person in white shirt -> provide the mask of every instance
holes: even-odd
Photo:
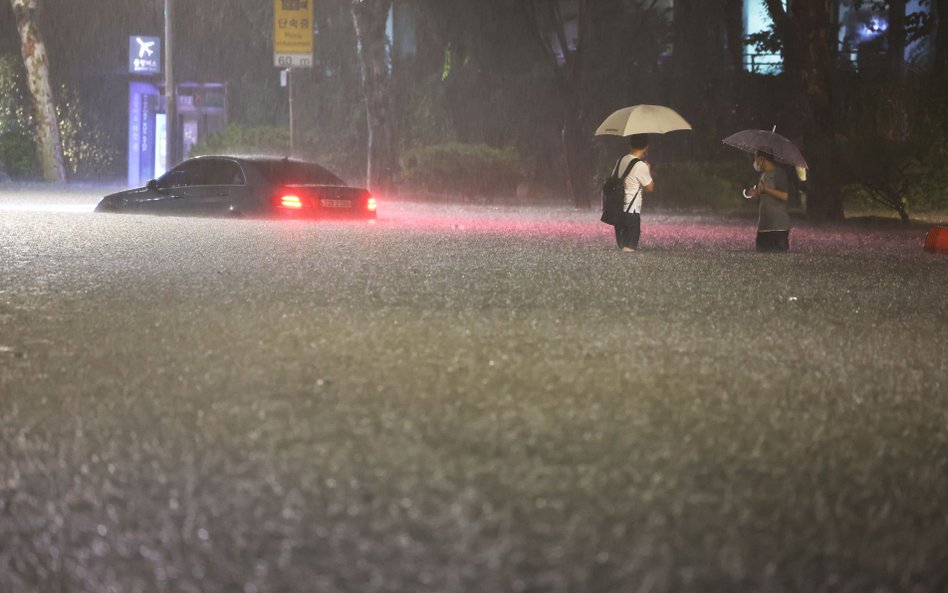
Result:
[[[644,160],[649,148],[649,138],[647,134],[637,134],[630,137],[630,152],[621,158],[617,166],[620,172],[624,171],[634,159],[637,161],[628,175],[625,179],[625,197],[623,208],[622,223],[615,226],[615,234],[618,247],[624,252],[633,252],[637,250],[641,232],[641,222],[640,218],[644,194],[654,192],[655,184],[651,176],[649,164]]]

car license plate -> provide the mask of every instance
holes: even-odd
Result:
[[[351,208],[352,204],[350,200],[330,199],[321,199],[321,205],[326,208],[347,209]]]

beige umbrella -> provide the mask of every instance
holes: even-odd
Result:
[[[622,136],[645,133],[663,134],[668,132],[682,130],[691,130],[692,126],[674,110],[664,106],[643,104],[621,109],[613,113],[600,125],[595,134],[597,136],[609,135]]]

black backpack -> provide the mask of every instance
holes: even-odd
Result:
[[[601,222],[611,225],[618,225],[623,223],[623,215],[632,207],[633,199],[628,208],[624,208],[625,188],[625,180],[635,166],[641,159],[633,158],[622,175],[618,177],[618,169],[621,162],[621,158],[617,162],[613,174],[605,181],[602,191],[602,211]]]

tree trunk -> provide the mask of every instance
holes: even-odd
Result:
[[[738,64],[742,59],[742,43],[743,25],[738,11],[737,23],[733,23],[733,15],[727,12],[733,10],[733,0],[728,0],[723,11],[720,7],[703,0],[676,0],[674,4],[673,45],[674,60],[682,76],[688,78],[699,77],[712,78],[726,72],[736,57]],[[737,57],[733,53],[732,41],[736,44],[738,49]],[[737,31],[731,29],[736,25]]]
[[[904,55],[906,47],[906,0],[889,0],[888,61],[892,112],[886,136],[891,140],[903,140],[907,132],[905,123],[908,117],[905,111],[905,64]]]
[[[593,203],[591,197],[592,189],[591,184],[592,176],[591,155],[592,147],[589,138],[589,131],[584,127],[585,118],[581,105],[582,100],[576,89],[565,91],[571,95],[566,104],[562,129],[563,154],[567,171],[567,188],[575,207],[579,209],[590,209]]]
[[[397,160],[396,155],[393,118],[391,102],[392,88],[390,51],[386,30],[387,21],[393,0],[352,0],[352,15],[358,43],[358,50],[363,76],[363,91],[368,127],[367,186],[371,191],[388,191],[392,189]]]
[[[742,72],[744,68],[744,47],[743,0],[726,0],[725,5],[725,25],[726,37],[730,67],[733,72]]]
[[[792,18],[787,12],[781,0],[765,0],[766,6],[773,21],[776,34],[782,42],[782,58],[784,71],[790,79],[795,81],[799,72],[799,54],[801,50],[799,46],[799,24],[795,14]],[[794,9],[800,4],[805,4],[814,0],[799,0],[794,3]]]
[[[948,69],[948,0],[936,0],[937,26],[935,37],[934,71],[943,77]]]
[[[792,13],[788,13],[783,7],[781,0],[765,0],[768,10],[773,18],[776,32],[783,42],[784,74],[792,85],[794,105],[799,106],[804,148],[810,168],[807,213],[814,220],[840,220],[844,216],[835,145],[835,132],[830,75],[830,55],[832,42],[831,13],[835,5],[834,0],[797,0],[792,3]]]
[[[565,62],[558,72],[563,95],[563,119],[561,134],[567,189],[574,206],[580,209],[589,209],[592,205],[591,195],[592,191],[591,138],[589,131],[585,129],[586,121],[586,62],[590,53],[592,21],[591,8],[586,0],[577,0],[578,43],[574,50],[570,50],[566,32],[566,24],[556,4],[547,1],[547,5],[554,7],[550,17],[556,28],[555,32],[562,50]]]
[[[21,51],[26,70],[36,128],[35,135],[37,154],[40,161],[44,179],[50,182],[65,182],[66,176],[60,132],[50,80],[47,53],[37,23],[37,16],[39,0],[11,0],[21,41]]]
[[[585,96],[586,90],[586,69],[592,41],[592,16],[585,0],[578,1],[579,44],[572,56],[573,62],[568,64],[566,93],[568,97],[563,129],[564,151],[569,179],[569,189],[574,206],[581,209],[590,209],[593,203],[592,196],[591,133],[585,126],[587,117]]]
[[[906,18],[907,0],[889,0],[889,20],[887,40],[888,44],[888,57],[891,74],[900,78],[904,69],[904,57],[906,46]]]
[[[794,5],[796,24],[794,31],[798,37],[796,44],[799,71],[796,79],[805,116],[804,141],[812,171],[807,207],[808,215],[817,220],[841,220],[844,216],[835,145],[835,130],[829,69],[831,40],[830,13],[833,4],[832,0],[798,0]]]
[[[910,217],[904,206],[900,200],[896,210],[900,217],[901,223],[906,225],[910,223]]]
[[[728,133],[728,114],[734,107],[734,98],[731,92],[735,76],[741,67],[742,51],[735,57],[725,45],[731,43],[728,19],[729,15],[721,10],[721,6],[702,0],[675,0],[674,7],[672,76],[669,85],[674,107],[680,109],[685,113],[701,114],[704,121],[692,135],[696,141],[691,144],[693,158],[710,159],[709,147],[717,145],[717,140]],[[742,36],[742,22],[738,20],[737,42],[740,50],[740,40]]]
[[[557,89],[562,99],[561,144],[566,189],[575,207],[588,210],[592,205],[592,141],[590,132],[586,127],[586,69],[593,28],[591,10],[594,3],[584,0],[576,0],[579,27],[578,46],[571,50],[566,35],[566,23],[558,1],[544,0],[528,0],[522,4],[537,29],[538,39],[549,58],[557,79]],[[548,37],[550,33],[555,35],[562,52],[563,63],[559,61],[552,48]]]
[[[695,30],[693,24],[696,7],[696,0],[676,0],[673,5],[673,51],[674,61],[679,71],[684,70],[686,71],[694,66],[694,54],[699,45],[694,37]]]

